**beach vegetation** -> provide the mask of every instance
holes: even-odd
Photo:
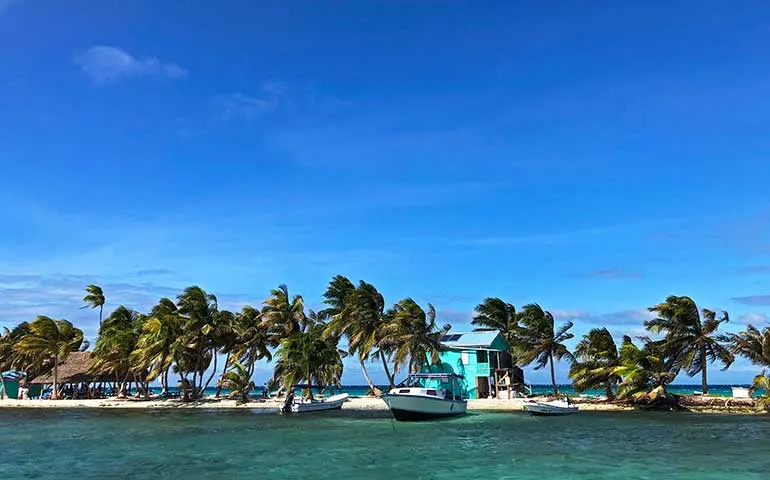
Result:
[[[641,402],[645,400],[655,400],[659,397],[666,397],[667,387],[674,379],[679,371],[675,360],[665,356],[664,342],[642,338],[643,343],[642,347],[637,346],[627,334],[623,338],[619,353],[619,366],[614,369],[613,373],[623,378],[618,387],[618,397]]]
[[[247,402],[249,393],[256,388],[255,384],[251,378],[251,373],[243,366],[238,362],[233,362],[229,369],[222,376],[219,382],[219,387],[230,390],[230,397],[242,402]]]
[[[86,295],[82,298],[85,305],[81,308],[86,308],[99,309],[99,325],[102,325],[103,312],[103,308],[105,304],[105,296],[101,287],[95,284],[91,284],[85,287]]]
[[[495,330],[499,331],[510,345],[515,345],[518,336],[520,332],[519,319],[515,306],[497,297],[488,297],[475,307],[471,324],[475,326],[477,330]]]
[[[658,317],[645,322],[645,327],[651,332],[664,334],[664,339],[661,345],[665,355],[671,357],[677,366],[691,377],[700,373],[703,394],[708,394],[708,381],[707,372],[709,364],[717,362],[723,366],[723,370],[728,368],[734,360],[733,354],[717,332],[720,326],[730,320],[726,311],[719,315],[715,312],[707,309],[699,310],[696,304],[691,298],[684,296],[669,296],[664,302],[648,309]]]
[[[83,342],[83,332],[67,320],[52,319],[46,316],[39,316],[30,323],[22,336],[15,342],[14,349],[19,354],[20,366],[26,370],[42,370],[48,361],[53,372],[54,385],[58,385],[58,365],[68,357],[70,353],[78,351]],[[58,398],[57,388],[54,388],[51,396],[52,400]]]
[[[573,381],[573,386],[578,393],[593,389],[603,389],[608,400],[615,399],[617,385],[622,381],[622,377],[617,373],[617,369],[620,365],[620,353],[612,335],[607,328],[594,328],[584,335],[577,345],[574,352],[575,362],[571,365],[569,376]]]
[[[388,321],[384,329],[382,343],[391,349],[394,363],[394,372],[398,372],[403,367],[407,367],[408,373],[415,373],[432,364],[440,363],[439,352],[444,350],[440,340],[451,328],[450,324],[438,325],[434,306],[429,303],[426,311],[411,298],[406,298],[396,304],[386,312],[385,316]]]
[[[519,364],[524,366],[534,364],[534,369],[538,370],[549,366],[552,386],[554,394],[559,395],[558,387],[556,382],[554,361],[566,360],[571,366],[576,361],[564,342],[575,336],[568,331],[573,327],[573,323],[569,321],[557,328],[552,314],[537,304],[530,304],[525,306],[517,315],[519,319],[519,326],[516,333],[513,337],[512,349]]]

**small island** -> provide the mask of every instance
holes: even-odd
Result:
[[[635,409],[660,409],[715,413],[758,413],[767,411],[770,379],[763,369],[740,398],[709,395],[708,368],[714,363],[726,370],[739,355],[761,368],[770,367],[770,328],[747,327],[738,333],[722,333],[718,328],[729,320],[728,314],[699,308],[690,297],[672,296],[649,309],[656,317],[644,323],[649,336],[623,336],[619,344],[608,328],[596,328],[583,335],[572,352],[564,343],[573,337],[571,321],[558,324],[553,314],[533,302],[518,310],[502,298],[485,298],[476,308],[471,331],[455,331],[450,324],[441,324],[434,307],[405,298],[388,308],[381,292],[364,280],[356,284],[340,274],[332,278],[323,296],[324,309],[306,311],[302,295],[292,295],[284,284],[275,289],[259,308],[245,305],[239,313],[220,309],[216,296],[197,286],[188,287],[174,299],[162,298],[146,314],[121,304],[104,318],[105,294],[97,284],[86,287],[85,304],[99,311],[99,334],[92,348],[81,330],[70,322],[42,316],[5,330],[0,340],[0,367],[3,372],[0,408],[228,408],[281,409],[287,390],[298,384],[315,385],[327,393],[342,390],[343,358],[355,358],[368,385],[368,394],[347,400],[345,410],[385,410],[385,404],[377,398],[387,389],[395,388],[397,376],[415,372],[450,372],[462,376],[469,410],[522,411],[528,401],[564,396],[556,382],[554,362],[569,362],[574,402],[584,411],[631,411]],[[522,367],[551,370],[552,391],[547,395],[534,395],[524,379]],[[701,390],[690,395],[674,395],[668,388],[678,375],[701,376]],[[251,379],[259,361],[274,362],[274,377],[259,390]],[[389,384],[382,389],[372,381],[366,366],[374,362],[382,366]],[[310,387],[300,394],[312,396]]]

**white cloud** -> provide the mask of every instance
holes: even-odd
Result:
[[[265,99],[251,96],[240,93],[237,93],[221,97],[221,101],[224,119],[230,119],[240,117],[249,119],[261,113],[274,109],[277,105],[275,101],[270,99]]]
[[[221,105],[223,117],[227,120],[235,118],[241,118],[250,119],[262,113],[276,109],[280,104],[285,102],[285,96],[287,91],[287,87],[283,82],[276,80],[272,80],[264,83],[260,88],[261,93],[255,96],[242,93],[236,93],[222,96],[217,99]]]
[[[170,63],[165,63],[154,57],[137,58],[119,48],[110,46],[95,46],[74,57],[74,63],[80,67],[81,71],[95,82],[100,84],[116,81],[123,78],[153,76],[161,76],[173,79],[185,76],[188,72],[176,64]]]

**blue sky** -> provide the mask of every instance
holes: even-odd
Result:
[[[391,303],[406,296],[435,304],[442,320],[466,329],[473,306],[486,296],[500,296],[518,306],[537,301],[563,321],[574,320],[577,335],[604,324],[617,334],[638,334],[647,308],[671,294],[691,295],[701,306],[730,311],[732,331],[749,322],[766,326],[770,301],[770,195],[768,191],[770,139],[770,34],[767,2],[639,2],[237,1],[0,0],[0,322],[7,325],[43,314],[75,320],[92,337],[97,326],[93,312],[79,309],[84,284],[102,283],[110,304],[146,309],[159,297],[196,283],[217,294],[228,309],[261,302],[270,289],[283,282],[315,307],[328,280],[337,273],[374,283]],[[729,372],[711,374],[713,382],[747,382],[759,369],[739,361]],[[353,363],[343,378],[348,383],[363,383]],[[545,382],[548,373],[527,371],[531,382]]]

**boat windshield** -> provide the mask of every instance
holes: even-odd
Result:
[[[398,387],[402,387],[423,388],[441,390],[451,393],[451,396],[456,397],[462,397],[463,390],[459,379],[455,376],[432,376],[413,375],[407,378],[405,381],[398,385]]]

